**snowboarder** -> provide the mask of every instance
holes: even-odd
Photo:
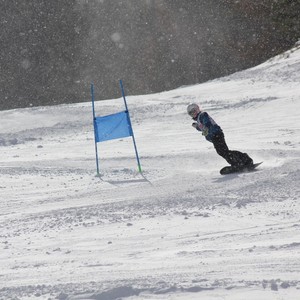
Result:
[[[201,111],[198,105],[194,103],[188,105],[187,112],[192,118],[195,122],[192,123],[192,126],[202,133],[203,136],[210,142],[212,142],[217,153],[227,161],[231,166],[233,170],[239,170],[253,166],[253,161],[248,155],[248,154],[237,151],[233,151],[229,149],[225,141],[224,134],[220,126],[211,118],[207,112]]]

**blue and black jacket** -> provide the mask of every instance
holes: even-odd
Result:
[[[201,112],[194,118],[193,119],[198,122],[197,123],[196,129],[199,131],[203,132],[202,133],[208,141],[212,142],[213,137],[218,134],[223,132],[220,126],[211,118],[207,112]]]

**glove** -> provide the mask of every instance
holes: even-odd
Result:
[[[202,131],[202,135],[206,137],[208,135],[209,131],[207,127],[203,127]]]
[[[195,123],[192,123],[192,126],[197,129],[198,125],[197,122],[193,122]]]

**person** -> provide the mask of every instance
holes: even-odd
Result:
[[[212,142],[217,153],[222,157],[230,164],[233,169],[239,170],[245,168],[251,167],[253,165],[253,161],[248,155],[248,154],[233,150],[229,150],[225,140],[224,134],[220,126],[210,117],[208,113],[200,110],[200,108],[197,104],[193,103],[187,106],[187,112],[192,118],[195,122],[192,123],[192,126],[202,133],[205,137],[207,141]]]

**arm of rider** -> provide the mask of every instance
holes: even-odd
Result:
[[[200,130],[199,126],[197,122],[193,122],[192,125],[196,130],[201,131],[201,128]]]
[[[202,131],[202,135],[206,137],[209,133],[209,129],[211,128],[212,124],[209,116],[207,112],[203,112],[203,114],[201,116],[201,123],[203,124]]]

